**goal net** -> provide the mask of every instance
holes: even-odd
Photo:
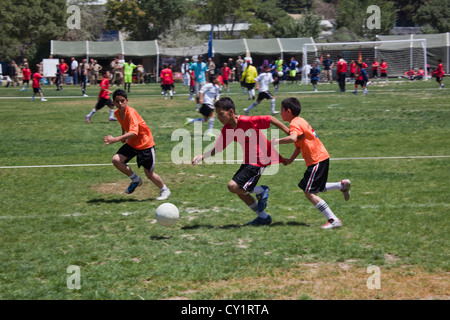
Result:
[[[430,76],[427,69],[427,52],[426,39],[412,39],[408,40],[395,40],[379,41],[357,42],[331,43],[307,43],[303,45],[303,62],[302,66],[311,65],[316,61],[320,70],[323,69],[322,62],[328,57],[334,62],[333,73],[333,79],[336,79],[336,65],[339,55],[345,60],[349,66],[352,60],[357,63],[360,62],[365,62],[368,66],[366,70],[370,78],[372,78],[372,62],[376,59],[380,64],[383,59],[388,65],[387,73],[388,77],[400,77],[405,76],[405,72],[412,70],[410,69],[424,70],[425,74],[423,79],[427,80]],[[308,75],[302,71],[302,83],[309,83]],[[347,77],[351,74],[348,66]],[[380,76],[380,68],[377,75]]]

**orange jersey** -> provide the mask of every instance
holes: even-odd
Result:
[[[298,136],[296,141],[295,146],[301,149],[302,156],[305,161],[306,166],[316,164],[329,158],[329,155],[326,149],[317,136],[313,129],[306,120],[300,117],[295,117],[290,123],[289,127],[290,133],[296,132]]]
[[[137,150],[142,150],[150,148],[155,145],[151,130],[147,125],[143,119],[134,108],[127,106],[124,118],[121,117],[118,109],[114,112],[116,117],[121,125],[125,133],[132,132],[136,134],[136,136],[127,140],[127,144],[133,148]]]

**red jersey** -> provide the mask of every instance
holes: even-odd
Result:
[[[28,68],[23,68],[22,71],[23,76],[23,80],[30,80],[31,75],[32,73],[30,69]]]
[[[104,77],[100,84],[100,87],[99,98],[109,99],[109,87],[110,83],[108,79]]]
[[[443,69],[443,65],[441,62],[438,66],[437,73],[437,77],[444,77],[445,73]]]
[[[384,63],[381,63],[380,67],[381,69],[381,73],[387,73],[388,64],[386,62],[382,62]]]
[[[66,72],[68,69],[68,65],[65,63],[60,63],[59,66],[61,73],[66,73]]]
[[[34,88],[38,88],[41,86],[39,85],[41,78],[42,80],[42,75],[39,73],[37,72],[33,74],[33,82],[32,87]]]
[[[350,66],[350,73],[355,74],[356,72],[356,63],[351,63]]]
[[[195,86],[195,73],[192,69],[190,72],[191,77],[190,75],[190,86],[193,87]]]
[[[173,73],[171,69],[167,68],[161,71],[160,77],[163,85],[169,85],[173,83],[174,82],[173,77]]]
[[[218,75],[217,78],[222,85],[224,85],[223,77],[220,75]]]
[[[379,62],[373,62],[372,65],[372,69],[378,71],[379,66],[380,66]]]
[[[222,67],[221,72],[222,70],[223,79],[225,80],[229,80],[229,76],[231,73],[231,71],[229,67]]]
[[[346,61],[342,59],[343,60],[339,60],[337,64],[337,72],[338,74],[342,73],[346,73],[347,71],[347,63]]]
[[[237,127],[234,129],[228,124],[223,126],[221,133],[215,144],[215,148],[216,152],[223,151],[231,142],[235,141],[239,143],[243,149],[244,155],[243,164],[247,164],[259,167],[265,167],[271,164],[279,163],[282,161],[281,157],[276,150],[272,147],[270,143],[261,131],[261,130],[269,128],[271,123],[271,116],[245,116],[241,115],[238,119]]]

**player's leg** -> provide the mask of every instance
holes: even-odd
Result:
[[[141,186],[143,182],[141,178],[135,174],[132,170],[127,164],[136,154],[133,148],[126,144],[124,144],[113,157],[112,160],[113,165],[121,172],[130,178],[131,182],[125,192],[129,194],[133,193],[137,187]]]
[[[343,192],[345,201],[348,201],[350,198],[350,190],[351,184],[350,180],[346,179],[344,179],[339,182],[329,183],[327,181],[325,188],[322,192],[326,192],[332,190],[338,190],[342,192]]]

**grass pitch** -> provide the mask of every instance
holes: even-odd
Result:
[[[371,86],[369,95],[352,95],[353,85],[347,84],[347,93],[339,93],[337,85],[320,85],[318,94],[308,85],[284,84],[276,94],[278,111],[283,99],[294,95],[302,102],[302,115],[313,127],[331,155],[329,182],[347,178],[352,180],[351,199],[347,203],[340,192],[332,191],[322,195],[345,226],[337,230],[319,230],[325,219],[307,200],[297,186],[306,168],[303,161],[280,167],[275,175],[264,175],[259,182],[271,187],[267,211],[273,218],[272,226],[244,227],[255,215],[234,195],[228,192],[227,185],[240,163],[191,166],[172,162],[171,152],[180,142],[171,138],[176,129],[186,129],[204,151],[212,143],[195,134],[194,126],[183,128],[185,117],[198,117],[194,102],[188,100],[188,90],[178,83],[177,94],[173,100],[164,100],[157,84],[132,86],[129,105],[137,109],[151,128],[156,142],[156,171],[173,192],[170,201],[179,207],[181,217],[175,227],[165,228],[155,223],[158,191],[148,180],[132,195],[123,194],[130,181],[111,165],[111,158],[121,145],[103,146],[102,139],[106,134],[119,135],[121,131],[119,123],[109,123],[106,109],[99,111],[88,125],[83,117],[95,106],[99,87],[88,87],[88,98],[81,98],[81,90],[76,86],[66,86],[61,93],[49,86],[42,87],[48,102],[30,102],[31,92],[19,92],[19,88],[0,88],[1,135],[0,154],[0,299],[244,299],[449,299],[449,289],[449,146],[450,126],[449,89],[439,90],[435,81],[378,83]],[[231,96],[240,112],[252,103],[237,85],[232,83],[230,93],[223,92],[221,96]],[[72,273],[67,271],[69,266],[80,267],[80,289],[68,288]],[[379,267],[379,289],[370,289],[369,265]],[[270,102],[265,101],[252,111],[252,115],[269,114]],[[280,145],[280,153],[288,158],[294,150],[294,145]],[[216,120],[214,129],[221,130],[221,123]],[[143,178],[143,171],[131,166]]]

